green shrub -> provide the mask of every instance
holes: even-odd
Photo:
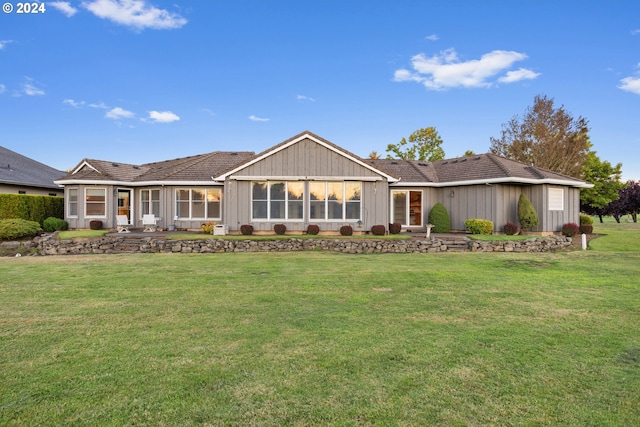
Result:
[[[306,231],[308,235],[318,235],[320,230],[319,226],[314,224],[309,224]]]
[[[21,219],[4,219],[0,221],[0,240],[10,240],[36,236],[43,231],[38,222]]]
[[[24,195],[10,194],[0,194],[0,219],[21,219],[35,221],[42,225],[44,220],[49,217],[64,218],[64,198],[57,196]]]
[[[506,235],[515,235],[519,234],[520,230],[520,228],[517,224],[510,222],[506,223],[503,228]]]
[[[490,235],[493,233],[494,225],[492,221],[483,219],[473,218],[471,219],[467,219],[464,223],[465,227],[473,234],[481,234]]]
[[[62,219],[53,217],[49,217],[44,220],[42,229],[46,232],[50,232],[66,230],[68,229],[68,223]]]
[[[286,231],[286,225],[284,224],[275,224],[274,226],[274,230],[277,235],[284,235]]]
[[[248,224],[243,224],[245,225],[241,225],[240,230],[242,235],[252,235],[253,233],[254,228],[252,225]]]
[[[432,208],[429,214],[429,223],[433,225],[432,232],[437,233],[447,233],[451,231],[450,217],[445,207],[442,203],[438,202]]]
[[[371,227],[371,232],[373,235],[377,235],[380,236],[385,235],[386,231],[386,229],[384,225],[375,225]]]
[[[573,223],[567,223],[562,226],[562,231],[561,229],[562,235],[569,237],[572,237],[579,233],[579,227],[577,224]]]
[[[592,234],[593,232],[593,225],[580,225],[579,228],[579,232],[582,234]]]
[[[520,195],[517,208],[519,221],[521,226],[523,230],[530,230],[538,226],[539,220],[537,213],[533,205],[526,195],[523,193]]]
[[[581,213],[579,216],[579,224],[582,225],[593,225],[594,220],[593,219],[591,216],[584,214]]]
[[[343,236],[351,236],[353,233],[353,228],[349,225],[345,225],[340,228],[340,234]]]
[[[216,223],[214,222],[207,222],[201,224],[201,232],[205,233],[206,234],[213,234]]]
[[[392,234],[399,234],[401,231],[402,227],[400,223],[390,223],[389,226],[389,233]]]

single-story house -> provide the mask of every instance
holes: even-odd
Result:
[[[64,192],[63,188],[59,185],[55,184],[54,180],[63,177],[66,173],[31,159],[8,149],[0,146],[0,194],[23,194],[53,196],[63,196]]]
[[[438,202],[442,202],[449,212],[452,229],[463,231],[465,219],[480,218],[492,220],[498,233],[507,222],[518,223],[517,204],[521,192],[526,194],[536,208],[540,221],[537,232],[557,232],[567,222],[579,222],[579,191],[592,185],[580,180],[490,154],[484,154],[431,162],[425,161],[364,159],[310,132],[303,132],[258,154],[238,151],[221,151],[160,162],[137,165],[100,160],[84,159],[68,174],[55,182],[64,186],[66,202],[65,217],[71,228],[88,228],[91,220],[100,219],[107,228],[116,228],[116,215],[126,215],[133,227],[141,227],[143,215],[154,214],[160,228],[196,229],[209,220],[228,227],[229,233],[238,233],[242,224],[251,224],[256,232],[273,232],[274,224],[285,224],[288,232],[304,232],[309,224],[317,224],[322,232],[338,232],[342,225],[351,224],[355,232],[370,230],[373,225],[401,223],[404,230],[422,230],[426,226],[430,209]]]

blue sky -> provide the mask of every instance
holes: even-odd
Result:
[[[221,150],[262,151],[307,129],[364,158],[373,150],[384,155],[388,143],[396,143],[419,128],[434,126],[440,134],[447,158],[463,155],[466,150],[482,153],[489,151],[491,137],[499,137],[502,125],[531,106],[536,95],[546,95],[575,116],[588,119],[593,147],[601,159],[623,164],[623,179],[640,179],[640,1],[579,1],[406,1],[402,0],[244,1],[85,0],[44,2],[44,13],[17,14],[17,2],[8,2],[14,10],[0,14],[0,145],[59,169],[70,169],[85,157],[132,163],[145,163]]]

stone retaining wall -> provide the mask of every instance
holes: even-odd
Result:
[[[327,238],[319,239],[249,240],[204,239],[200,240],[167,240],[150,237],[138,238],[129,238],[122,236],[108,236],[96,239],[59,240],[55,235],[45,235],[34,240],[40,255],[112,254],[117,253],[205,253],[310,251],[317,250],[356,254],[361,253],[434,253],[452,251],[491,252],[544,252],[565,249],[571,246],[572,242],[571,238],[559,236],[535,237],[520,241],[486,242],[473,241],[467,238],[444,239],[438,238],[423,239],[415,238],[403,240],[370,239],[364,240],[331,239]]]

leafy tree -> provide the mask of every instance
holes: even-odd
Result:
[[[376,160],[381,158],[379,154],[374,150],[373,152],[372,150],[368,157],[368,159]]]
[[[517,211],[520,224],[523,230],[529,230],[534,228],[538,226],[539,222],[539,218],[536,211],[534,206],[525,194],[521,192],[519,199],[517,207]]]
[[[582,189],[580,193],[581,206],[584,211],[592,211],[600,209],[606,206],[613,201],[619,199],[619,192],[626,186],[621,180],[621,170],[622,164],[618,163],[614,168],[608,161],[601,161],[594,151],[590,151],[587,156],[582,168],[583,179],[595,185],[589,189]]]
[[[497,138],[491,137],[491,152],[504,157],[573,177],[581,177],[582,166],[585,161],[591,145],[588,134],[587,120],[581,117],[575,119],[561,106],[555,109],[553,99],[538,95],[534,99],[533,107],[528,107],[523,118],[514,116],[510,121],[502,126],[501,136]]]
[[[397,158],[407,160],[417,160],[434,161],[444,159],[445,153],[441,146],[443,142],[434,126],[425,128],[418,129],[409,136],[408,140],[403,137],[401,141],[397,144],[388,144],[387,149],[387,159]]]
[[[476,153],[475,152],[471,150],[467,150],[463,155],[465,157],[471,157],[476,155]]]

